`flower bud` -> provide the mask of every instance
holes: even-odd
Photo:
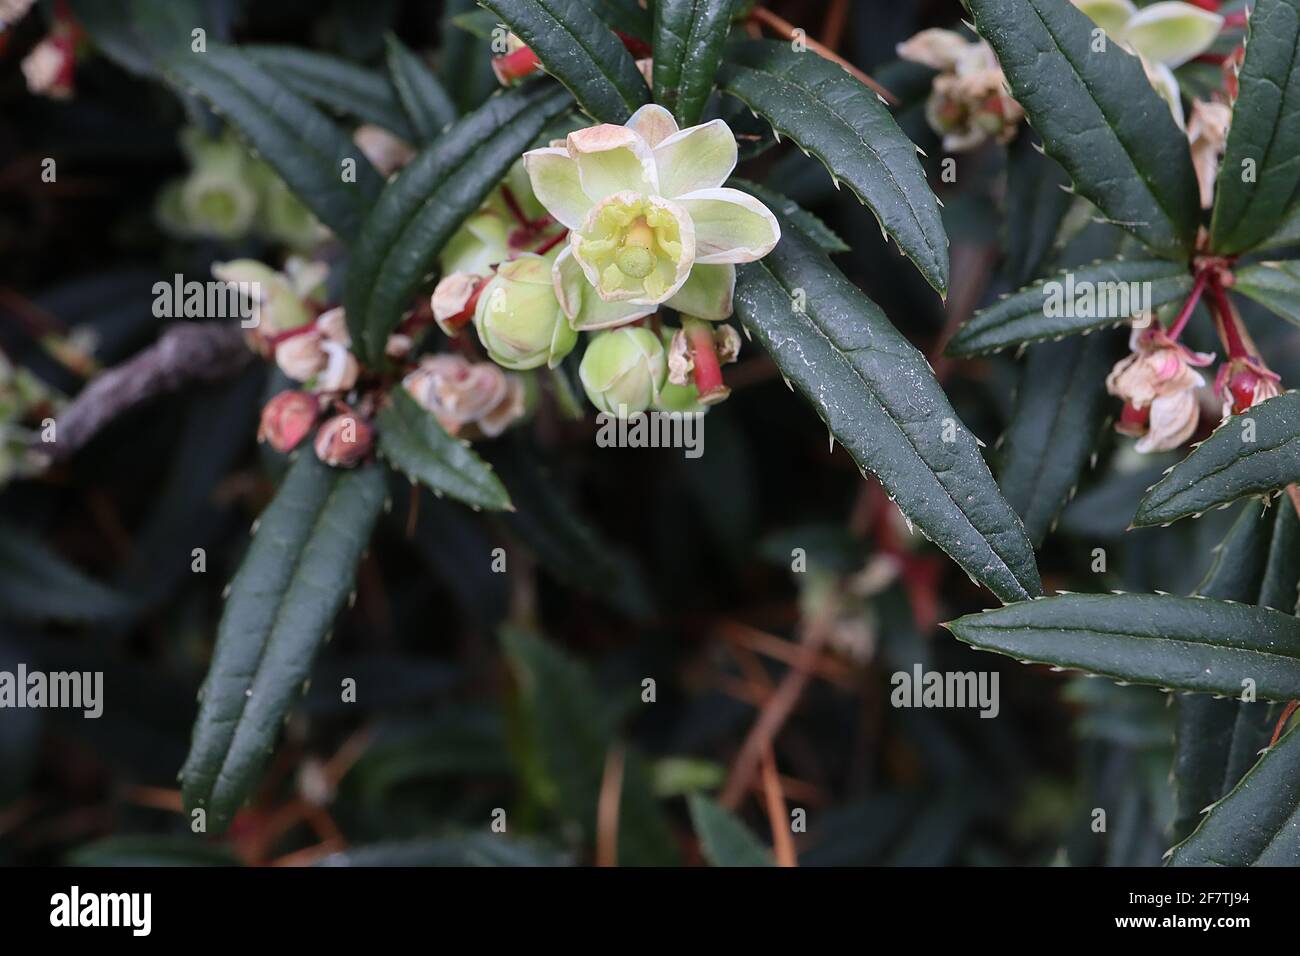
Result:
[[[327,465],[334,467],[353,467],[368,456],[373,445],[373,431],[370,425],[353,412],[349,411],[333,417],[324,422],[317,433],[314,448],[318,458]]]
[[[212,264],[212,275],[220,281],[233,284],[255,304],[257,309],[254,333],[264,339],[271,338],[282,332],[303,326],[312,319],[312,313],[286,276],[255,260],[242,259]]]
[[[625,326],[615,330],[599,333],[592,338],[580,364],[579,375],[588,398],[601,411],[621,417],[647,409],[660,395],[667,376],[667,362],[664,348],[658,337],[648,329]]]
[[[286,390],[273,397],[263,408],[258,433],[258,440],[269,443],[276,451],[287,453],[299,445],[315,424],[319,414],[318,401],[312,396],[300,391]]]
[[[431,297],[431,307],[434,320],[442,331],[450,337],[454,337],[473,317],[480,293],[488,281],[488,277],[467,273],[453,273],[440,280]]]
[[[1281,394],[1280,376],[1263,365],[1259,359],[1253,356],[1239,356],[1221,366],[1216,377],[1215,390],[1223,401],[1222,416],[1226,418],[1234,414],[1240,414],[1254,405]]]
[[[1185,442],[1195,430],[1199,417],[1196,391],[1205,381],[1193,368],[1208,365],[1213,359],[1212,355],[1193,352],[1170,337],[1158,326],[1145,330],[1133,329],[1130,341],[1131,354],[1117,363],[1106,378],[1108,393],[1124,399],[1125,407],[1117,427],[1122,433],[1139,436],[1135,451],[1143,454],[1176,448]]]
[[[507,37],[507,52],[492,59],[491,63],[493,71],[501,85],[509,86],[537,71],[540,67],[540,61],[534,52],[511,32]]]
[[[340,392],[350,390],[355,384],[360,374],[360,365],[350,350],[351,339],[347,328],[344,308],[337,307],[324,313],[317,319],[316,326],[323,337],[319,345],[325,356],[325,364],[314,384],[315,390],[322,392]]]
[[[552,278],[552,263],[550,259],[532,254],[524,254],[518,258],[502,264],[478,297],[474,315],[474,324],[480,341],[492,359],[506,368],[522,370],[544,365],[553,368],[576,346],[577,334],[570,326],[558,302]]]
[[[316,376],[327,364],[327,357],[322,348],[323,337],[317,329],[313,327],[297,331],[284,338],[276,344],[274,355],[277,366],[290,378],[299,382],[307,382]]]

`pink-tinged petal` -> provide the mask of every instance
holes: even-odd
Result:
[[[1189,388],[1169,394],[1160,396],[1153,400],[1150,407],[1149,431],[1136,443],[1135,450],[1142,454],[1175,449],[1185,443],[1195,431],[1199,416],[1199,404],[1195,389]]]
[[[654,150],[660,181],[660,191],[663,196],[673,198],[701,190],[721,187],[734,170],[737,160],[737,146],[735,138],[727,124],[720,119],[681,131],[661,142]]]
[[[577,164],[582,188],[590,201],[596,203],[614,193],[628,191],[644,195],[658,193],[658,179],[653,151],[644,138],[635,131],[623,126],[603,124],[570,133],[566,141],[567,151]]]
[[[771,251],[780,239],[780,227],[775,217],[763,203],[747,193],[732,188],[716,188],[695,191],[682,196],[676,200],[688,213],[694,225],[696,262],[706,264],[751,262],[761,258]]]
[[[667,301],[666,305],[685,314],[712,321],[720,321],[730,317],[733,311],[733,300],[735,281],[735,267],[730,264],[707,265],[697,263],[679,291]]]
[[[539,201],[553,217],[567,228],[572,229],[578,226],[591,208],[592,202],[583,190],[577,164],[565,149],[548,147],[533,150],[524,154],[523,161],[534,193]]]
[[[671,113],[659,104],[647,104],[636,110],[625,125],[639,134],[654,149],[664,140],[678,132],[679,127]]]

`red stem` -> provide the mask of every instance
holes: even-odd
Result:
[[[1228,358],[1250,357],[1250,352],[1240,336],[1236,317],[1221,284],[1216,277],[1210,284],[1210,293],[1215,305],[1220,331],[1228,351]]]
[[[535,254],[540,255],[544,255],[554,248],[567,238],[569,231],[565,229],[549,239],[535,250]]]
[[[1166,333],[1171,340],[1177,341],[1203,293],[1209,278],[1209,270],[1202,270],[1197,276],[1192,290],[1182,309]]]

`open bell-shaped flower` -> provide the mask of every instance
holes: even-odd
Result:
[[[1199,418],[1199,408],[1196,392],[1204,383],[1204,378],[1194,368],[1211,364],[1214,355],[1194,352],[1173,340],[1159,326],[1149,329],[1133,329],[1130,341],[1131,354],[1117,362],[1105,381],[1109,393],[1125,400],[1125,406],[1117,427],[1121,433],[1139,437],[1135,450],[1142,453],[1170,450],[1183,444],[1194,432]]]
[[[712,321],[730,316],[736,264],[753,261],[769,253],[781,236],[777,220],[762,202],[745,192],[723,186],[737,162],[736,139],[725,122],[717,120],[682,130],[664,107],[652,104],[639,108],[624,126],[604,124],[569,133],[564,146],[535,149],[523,158],[536,195],[551,215],[569,230],[569,242],[555,262],[555,284],[561,305],[575,330],[611,328],[653,313],[661,303]]]

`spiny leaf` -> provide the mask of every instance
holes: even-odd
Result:
[[[388,69],[390,80],[415,136],[414,145],[427,145],[435,140],[445,127],[455,120],[457,111],[446,90],[420,58],[406,47],[396,36],[390,34],[386,36]]]
[[[1139,60],[1114,41],[1094,50],[1094,22],[1068,0],[968,0],[978,30],[994,49],[1010,86],[1048,152],[1069,174],[1077,192],[1094,203],[1110,220],[1132,232],[1158,255],[1187,262],[1199,223],[1199,194],[1186,137],[1176,124],[1165,101],[1152,89]]]
[[[1076,337],[1061,342],[1036,345],[1030,351],[1016,399],[1015,410],[1004,439],[999,481],[1004,496],[1022,519],[1031,542],[1039,546],[1077,484],[1097,440],[1107,403],[1104,380],[1112,358],[1107,336],[1099,334],[1084,338]]]
[[[504,510],[512,508],[509,495],[490,467],[463,442],[449,435],[435,417],[417,404],[404,388],[398,387],[390,391],[390,403],[377,415],[379,451],[394,469],[427,486],[436,493],[444,494],[477,508]]]
[[[871,209],[882,226],[935,289],[946,295],[948,280],[948,243],[937,201],[929,187],[914,144],[908,140],[877,95],[841,67],[814,54],[793,52],[789,44],[776,41],[750,41],[732,48],[718,75],[721,88],[761,115],[777,130],[825,164],[837,184],[842,181]]]
[[[731,23],[732,10],[736,0],[658,0],[654,12],[653,72],[655,100],[670,110],[682,128],[697,124],[711,90]]]
[[[1300,866],[1300,730],[1293,729],[1265,754],[1228,795],[1209,812],[1194,833],[1170,852],[1169,863],[1174,866]]]
[[[382,365],[387,338],[436,264],[437,255],[464,220],[471,215],[550,121],[572,104],[569,95],[544,79],[489,98],[482,106],[450,127],[438,140],[424,150],[384,189],[363,227],[349,269],[344,299],[354,350],[367,364]]]
[[[692,792],[686,799],[694,828],[700,840],[703,854],[714,867],[769,867],[773,865],[771,854],[735,816],[710,798]]]
[[[1200,822],[1203,810],[1226,795],[1257,760],[1258,752],[1267,745],[1277,718],[1277,709],[1262,701],[1216,698],[1201,693],[1179,697],[1173,782],[1175,815],[1172,827],[1175,840],[1185,839]],[[1300,581],[1300,541],[1295,540],[1300,526],[1293,508],[1277,509],[1276,516],[1257,502],[1247,504],[1216,551],[1214,563],[1196,592],[1207,597],[1290,610],[1296,605],[1296,586]]]
[[[233,47],[210,43],[205,53],[193,53],[186,48],[170,52],[163,61],[169,77],[184,89],[193,89],[227,119],[267,161],[320,220],[345,241],[354,240],[382,185],[379,175],[346,135],[331,121],[249,57]],[[350,162],[355,170],[355,182],[344,182],[345,164]]]
[[[1045,663],[1133,683],[1235,696],[1241,694],[1247,680],[1253,681],[1260,699],[1285,700],[1300,696],[1300,619],[1275,610],[1202,598],[1133,594],[1081,595],[1069,594],[1010,605],[990,611],[968,615],[946,625],[960,641],[1024,661]]]
[[[268,45],[247,45],[240,48],[243,52],[301,96],[338,114],[376,125],[409,142],[414,142],[415,134],[392,83],[385,76],[338,57],[290,46]]]
[[[1300,325],[1300,261],[1293,261],[1255,263],[1239,270],[1235,274],[1234,290],[1258,302],[1288,321]]]
[[[961,327],[945,349],[949,355],[968,356],[992,352],[1013,345],[1066,336],[1124,323],[1147,307],[1152,309],[1185,298],[1194,283],[1185,265],[1158,259],[1120,259],[1072,269],[1033,284],[979,311]],[[1149,291],[1150,301],[1144,299]]]
[[[893,328],[881,311],[841,274],[814,244],[795,230],[786,229],[775,251],[763,260],[739,267],[735,307],[742,324],[759,339],[790,382],[809,400],[835,437],[863,471],[875,473],[903,513],[965,570],[1006,602],[1038,595],[1040,587],[1033,551],[1020,520],[1002,497],[980,453],[975,437],[960,423],[924,357]]]
[[[1238,76],[1239,91],[1234,107],[1226,148],[1218,179],[1210,232],[1210,247],[1219,254],[1239,254],[1264,242],[1282,226],[1300,198],[1300,126],[1295,119],[1300,103],[1300,0],[1257,0],[1250,15],[1245,59]]]
[[[186,811],[205,809],[209,834],[222,832],[257,784],[282,723],[302,691],[314,657],[351,588],[355,567],[368,543],[385,496],[384,468],[373,464],[351,471],[328,468],[308,452],[296,459],[276,495],[259,520],[255,536],[230,587],[181,780]]]
[[[649,90],[632,57],[619,39],[583,0],[481,0],[481,4],[500,17],[537,56],[546,70],[569,89],[582,109],[600,123],[624,123],[637,108],[649,101]]]
[[[752,194],[780,216],[787,220],[828,254],[849,251],[849,245],[818,217],[798,205],[795,201],[772,189],[745,179],[733,177],[728,184]]]
[[[1139,504],[1133,524],[1139,528],[1165,524],[1253,494],[1270,493],[1300,479],[1300,394],[1293,391],[1272,398],[1228,419],[1148,492]]]

